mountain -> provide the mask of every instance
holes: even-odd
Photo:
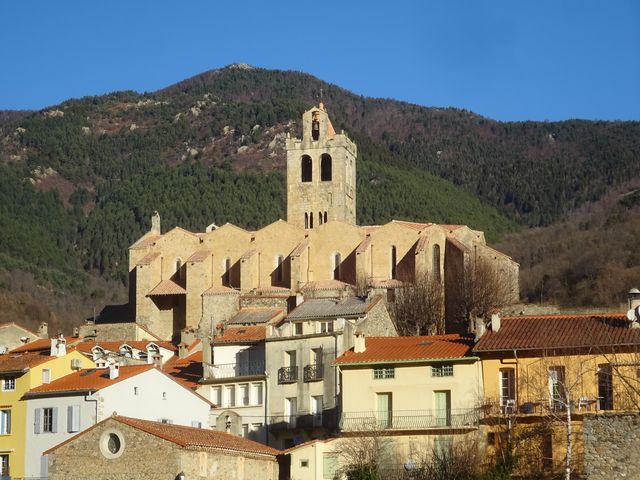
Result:
[[[101,96],[70,100],[39,112],[21,112],[0,114],[0,269],[30,278],[28,292],[36,300],[44,292],[55,299],[77,298],[77,311],[64,311],[76,320],[90,313],[91,307],[123,297],[127,276],[127,246],[148,229],[151,212],[160,210],[165,229],[177,225],[200,231],[209,223],[231,222],[254,229],[284,216],[285,135],[300,135],[300,115],[322,96],[336,129],[344,129],[358,145],[358,221],[363,224],[382,223],[392,218],[466,224],[484,231],[493,243],[522,226],[545,226],[559,220],[586,203],[596,201],[634,176],[640,162],[640,122],[496,122],[465,110],[422,107],[392,100],[365,98],[303,73],[266,70],[239,64],[203,73],[154,93],[118,92]],[[15,284],[3,282],[5,290],[15,291]]]

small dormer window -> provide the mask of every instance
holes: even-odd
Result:
[[[125,357],[130,358],[134,357],[133,356],[133,353],[132,348],[127,345],[124,345],[120,347],[120,354]]]

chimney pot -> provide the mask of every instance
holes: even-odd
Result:
[[[491,315],[491,328],[493,332],[498,332],[501,326],[501,318],[499,313],[495,313]]]
[[[629,310],[634,309],[638,306],[640,306],[640,290],[637,288],[632,288],[628,293],[628,300]]]
[[[119,376],[119,365],[116,361],[111,361],[108,366],[109,372],[109,379],[113,380],[118,378]]]

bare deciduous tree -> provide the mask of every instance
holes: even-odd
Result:
[[[501,264],[486,258],[482,257],[470,261],[465,270],[465,274],[460,280],[460,292],[459,315],[467,321],[470,326],[476,318],[488,318],[492,311],[500,309],[514,302],[514,280],[511,273],[503,270]]]
[[[417,279],[415,283],[396,289],[395,296],[395,301],[390,303],[390,312],[399,334],[407,336],[419,335],[438,334],[444,333],[444,292],[442,283],[431,276],[427,275]]]

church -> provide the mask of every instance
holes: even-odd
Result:
[[[446,225],[395,220],[383,225],[359,226],[356,221],[356,187],[357,147],[344,132],[336,132],[322,103],[303,113],[303,138],[287,138],[287,220],[279,220],[256,231],[250,231],[231,224],[208,226],[204,232],[193,232],[177,227],[163,233],[159,215],[154,213],[151,229],[129,248],[130,296],[129,306],[137,324],[162,339],[176,339],[184,329],[206,335],[244,309],[279,308],[286,314],[307,298],[336,298],[382,294],[387,301],[393,299],[395,290],[411,284],[420,278],[429,278],[442,283],[445,299],[446,326],[455,323],[454,307],[460,296],[460,277],[468,273],[469,263],[481,258],[495,262],[500,272],[510,279],[515,301],[518,294],[518,265],[509,257],[487,246],[484,233],[462,225]]]

